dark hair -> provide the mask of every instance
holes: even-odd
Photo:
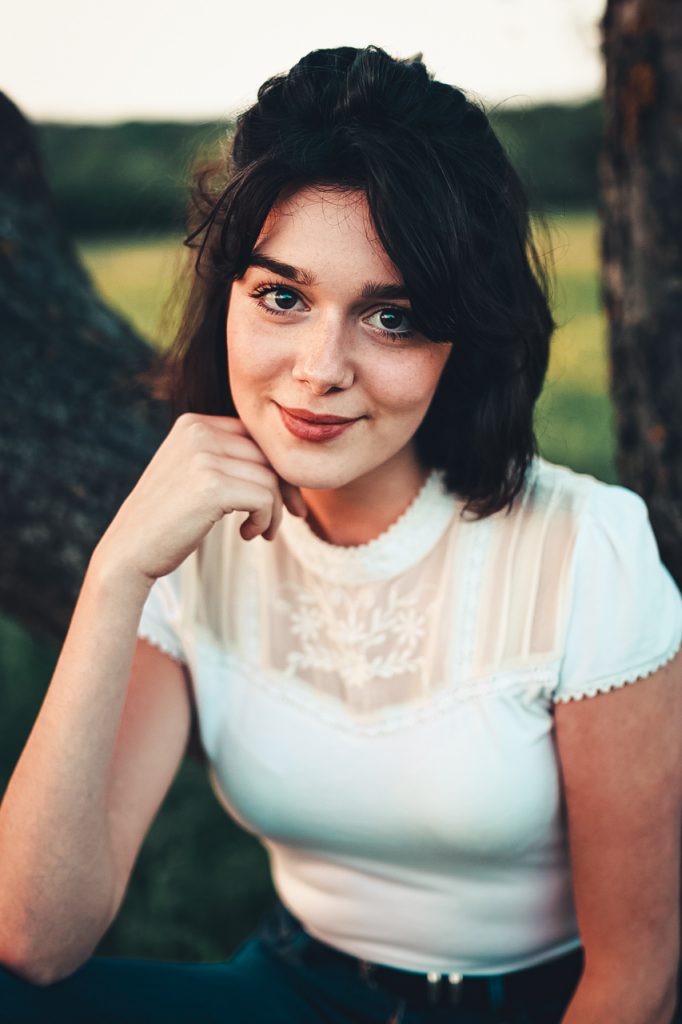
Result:
[[[430,340],[454,343],[431,403],[414,439],[423,466],[444,469],[446,487],[466,499],[465,509],[481,519],[511,504],[523,486],[528,466],[538,450],[533,424],[534,405],[542,389],[548,363],[550,337],[556,325],[549,308],[548,277],[533,241],[526,193],[481,104],[470,99],[461,90],[433,79],[420,57],[396,60],[378,46],[342,47],[310,51],[288,72],[269,77],[259,88],[256,103],[238,115],[232,143],[223,159],[201,169],[195,176],[185,245],[196,251],[189,294],[176,338],[163,358],[166,391],[175,417],[184,411],[236,416],[229,388],[224,330],[230,282],[243,274],[266,217],[276,200],[310,184],[364,191],[380,242],[405,281],[416,329]]]

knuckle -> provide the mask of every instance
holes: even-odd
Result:
[[[175,423],[180,426],[184,429],[192,423],[197,421],[197,417],[195,413],[187,411],[180,414],[176,419]]]
[[[205,444],[209,436],[209,429],[205,423],[198,419],[194,418],[185,426],[185,431],[191,443],[198,446]]]
[[[220,473],[214,470],[206,470],[202,475],[200,479],[199,489],[201,494],[208,500],[214,501],[223,495],[224,487],[224,482]]]
[[[211,452],[203,448],[200,447],[193,450],[190,454],[190,458],[192,466],[197,469],[202,470],[209,468],[214,468],[215,464],[215,459]]]
[[[221,474],[211,454],[205,451],[195,451],[192,456],[192,467],[199,484],[203,489],[212,490],[216,488],[221,480]]]

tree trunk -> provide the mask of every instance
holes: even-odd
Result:
[[[611,373],[611,395],[615,410],[617,443],[616,462],[621,482],[641,494],[646,501],[663,560],[682,588],[682,19],[682,5],[664,0],[609,0],[601,25],[606,74],[604,142],[599,161],[602,262],[602,292],[607,314]],[[673,1022],[682,1022],[682,961],[678,970],[678,1003]]]
[[[606,75],[604,140],[599,162],[602,260],[602,292],[607,314],[611,372],[611,395],[614,405],[617,441],[616,463],[621,483],[640,493],[647,503],[663,560],[682,588],[682,28],[682,5],[660,0],[609,0],[601,25]]]
[[[2,364],[0,403],[0,525],[3,541],[0,551],[0,609],[41,641],[62,644],[91,553],[171,426],[167,403],[155,398],[145,377],[156,365],[156,353],[129,325],[100,299],[56,217],[31,126],[7,97],[0,93],[0,357]],[[201,759],[195,723],[188,752]]]
[[[0,93],[0,284],[2,387],[0,406],[0,484],[4,497],[0,507],[3,541],[0,559],[0,608],[41,639],[63,640],[91,552],[169,428],[167,408],[136,381],[136,375],[152,366],[155,351],[98,297],[71,244],[57,222],[30,125],[11,102]]]

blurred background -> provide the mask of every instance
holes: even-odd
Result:
[[[613,415],[609,395],[606,323],[600,299],[597,159],[601,140],[603,73],[600,51],[601,0],[486,0],[422,4],[397,16],[392,1],[346,2],[339,17],[330,6],[301,1],[284,7],[267,0],[236,8],[210,0],[190,3],[122,0],[108,8],[78,0],[15,7],[0,41],[1,88],[34,125],[57,210],[99,292],[153,347],[169,345],[182,295],[180,269],[187,184],[194,162],[219,152],[229,138],[235,115],[255,101],[258,87],[269,76],[287,70],[309,50],[327,46],[376,44],[398,58],[419,54],[436,77],[481,100],[526,186],[534,215],[544,215],[550,232],[539,235],[540,247],[555,275],[553,310],[558,322],[547,383],[537,407],[536,428],[543,456],[615,483]],[[227,817],[209,789],[204,766],[187,758],[142,848],[122,910],[96,951],[101,954],[197,960],[224,959],[249,932],[273,894],[264,848]],[[4,789],[37,714],[60,648],[39,642],[9,617],[0,618],[0,793]]]

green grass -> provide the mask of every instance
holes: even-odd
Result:
[[[141,850],[123,908],[96,951],[101,954],[196,960],[225,959],[250,931],[273,894],[266,857],[262,847],[229,818],[215,800],[202,767],[186,759]],[[598,284],[598,227],[594,216],[571,216],[552,223],[550,239],[542,239],[541,249],[551,248],[558,278],[553,310],[561,326],[555,334],[547,383],[536,409],[536,426],[541,452],[547,458],[615,483],[612,413],[608,393],[608,367],[605,320],[600,308]],[[177,308],[163,320],[164,303],[178,286],[176,274],[188,254],[177,237],[80,245],[81,257],[103,296],[155,345],[165,346],[170,340]],[[0,620],[1,672],[4,683],[0,705],[0,788],[1,792],[26,741],[52,674],[58,650],[33,643],[29,635],[8,619]]]
[[[174,324],[173,318],[167,324],[164,319],[165,308],[179,282],[181,270],[191,255],[179,236],[164,236],[154,240],[121,240],[86,242],[78,246],[81,259],[103,298],[131,322],[135,329],[155,345],[164,346],[170,339]]]

